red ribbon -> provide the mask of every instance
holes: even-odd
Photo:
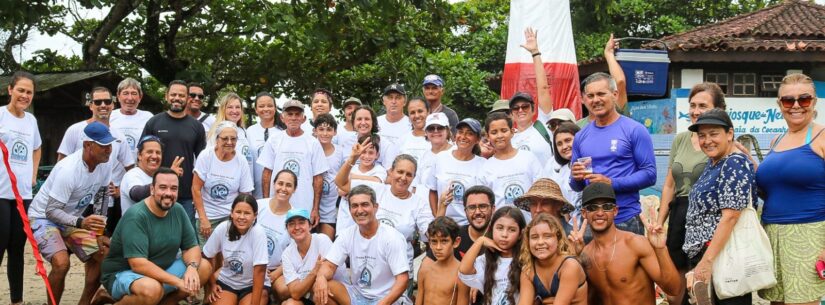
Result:
[[[50,299],[52,304],[57,304],[52,291],[38,246],[31,229],[30,222],[25,209],[22,198],[17,187],[17,180],[10,166],[8,159],[8,150],[4,143],[0,140],[0,150],[2,150],[3,156],[3,162],[7,170],[11,185],[12,190],[16,200],[18,211],[22,220],[24,230],[31,245],[36,262],[36,271],[42,278],[45,284]]]

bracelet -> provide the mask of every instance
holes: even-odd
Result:
[[[542,54],[541,52],[535,52],[537,53],[532,53],[532,57],[538,56]]]
[[[195,268],[196,269],[200,268],[199,267],[199,263],[194,261],[187,263],[187,267],[191,267],[190,266]]]

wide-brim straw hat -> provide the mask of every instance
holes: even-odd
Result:
[[[528,191],[527,193],[515,199],[514,203],[518,208],[529,211],[530,202],[534,199],[549,199],[561,203],[565,206],[572,205],[565,199],[559,186],[555,181],[547,178],[542,178],[535,181]]]

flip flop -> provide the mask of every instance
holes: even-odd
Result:
[[[692,291],[691,292],[691,296],[697,305],[714,305],[713,300],[711,296],[711,290],[709,284],[703,281],[698,281],[698,280],[693,283]]]

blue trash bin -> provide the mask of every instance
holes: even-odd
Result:
[[[662,97],[666,95],[668,84],[668,67],[670,62],[667,51],[658,50],[620,49],[616,51],[616,58],[622,68],[626,78],[628,95],[636,95]]]

